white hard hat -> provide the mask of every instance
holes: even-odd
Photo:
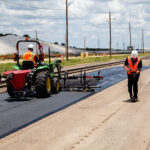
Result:
[[[28,48],[33,49],[34,47],[34,45],[32,44],[30,44],[29,43]]]
[[[137,58],[138,56],[138,52],[135,50],[134,49],[131,53],[131,57],[133,58]]]

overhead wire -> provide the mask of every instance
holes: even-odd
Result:
[[[3,0],[1,0],[7,3],[8,4],[12,4],[17,6],[21,6],[23,8],[36,9],[44,9],[57,10],[65,10],[65,8],[63,9],[53,9],[46,7],[44,8],[33,6],[28,5],[20,3],[15,1]]]

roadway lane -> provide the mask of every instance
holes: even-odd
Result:
[[[88,93],[74,92],[60,92],[60,93],[56,95],[52,95],[51,97],[43,99],[32,98],[16,100],[14,98],[13,102],[8,96],[6,93],[1,95],[0,96],[1,97],[0,104],[0,138],[1,138],[16,131],[29,125],[45,117],[50,115],[67,107],[75,103],[84,99],[92,94],[93,93],[87,92]]]
[[[127,78],[127,74],[125,70],[122,66],[118,66],[120,67],[114,67],[101,70],[101,75],[104,76],[104,79],[99,81],[98,85],[102,86],[101,87],[101,88],[96,89],[96,92],[99,92],[109,87],[122,81],[126,79]],[[143,71],[150,68],[150,66],[143,66],[142,71]],[[97,75],[97,71],[95,72],[88,73],[88,75]]]
[[[15,100],[10,99],[7,93],[1,94],[0,95],[0,138],[2,138],[12,133],[29,125],[44,118],[45,117],[50,115],[65,108],[78,102],[95,93],[90,92],[85,92],[87,93],[81,92],[60,92],[60,93],[56,95],[52,95],[51,97],[43,99],[38,99],[34,97],[27,98],[21,99],[13,99]],[[123,68],[124,67],[112,67],[114,68],[109,68],[101,70],[101,75],[104,75],[104,80],[100,81],[98,85],[102,85],[102,88],[95,90],[98,92],[123,80],[126,79],[126,73]],[[92,75],[91,74],[96,76],[97,72],[93,72],[88,74]],[[144,70],[150,67],[143,67],[143,71]]]

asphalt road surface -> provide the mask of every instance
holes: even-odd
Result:
[[[51,97],[42,99],[38,99],[34,97],[25,98],[19,99],[10,99],[7,93],[0,94],[0,138],[2,138],[29,125],[42,119],[68,107],[86,98],[95,93],[91,92],[61,92],[58,94],[52,95]],[[108,68],[101,71],[101,75],[105,76],[104,77],[104,80],[99,82],[98,84],[102,86],[102,88],[96,90],[96,92],[99,92],[125,79],[126,79],[126,73],[123,68],[124,67],[114,67],[112,68]],[[88,74],[92,75],[91,74],[96,76],[97,72],[93,72]],[[143,67],[143,70],[150,68],[148,67]]]

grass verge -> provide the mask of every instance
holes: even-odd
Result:
[[[0,73],[3,73],[4,72],[12,69],[12,66],[16,63],[8,63],[4,64],[0,64]]]
[[[67,60],[69,61],[66,60],[62,61],[61,64],[63,66],[69,66],[81,64],[92,63],[100,62],[113,60],[120,59],[124,59],[128,57],[129,56],[131,55],[127,54],[129,55],[124,54],[126,55],[120,55],[116,56],[118,55],[113,56],[110,58],[109,56],[97,57],[91,57],[85,58],[71,59]],[[139,54],[139,56],[145,56],[150,55],[150,53],[147,53],[143,54]]]
[[[112,58],[108,57],[110,56],[100,57],[93,57],[83,58],[71,59],[67,60],[69,61],[65,60],[61,62],[61,66],[71,66],[81,64],[91,63],[100,62],[113,60],[118,59],[124,59],[128,57],[130,55],[117,55],[119,56],[115,55],[117,56],[112,56]],[[8,63],[4,64],[0,64],[0,73],[3,73],[4,72],[12,69],[12,66],[16,63]],[[150,53],[147,53],[143,54],[139,54],[139,56],[143,56],[150,55]]]

